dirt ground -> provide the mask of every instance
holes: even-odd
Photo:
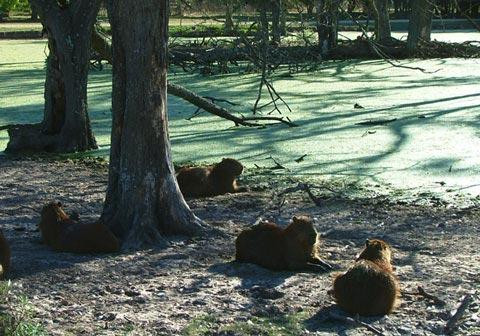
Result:
[[[320,206],[315,205],[303,190],[279,195],[285,188],[296,186],[295,182],[247,171],[240,183],[251,186],[252,192],[187,201],[197,215],[218,229],[218,233],[192,239],[173,237],[165,247],[107,255],[78,255],[54,252],[41,243],[37,225],[42,204],[53,199],[63,202],[67,212],[76,211],[84,221],[95,220],[101,213],[107,178],[107,167],[103,164],[63,161],[14,159],[0,155],[0,226],[12,246],[12,270],[9,276],[15,293],[26,295],[37,313],[35,318],[52,335],[364,335],[371,333],[363,327],[353,326],[331,318],[331,312],[341,313],[327,293],[335,274],[272,272],[253,265],[233,263],[235,236],[260,216],[273,219],[285,226],[294,214],[308,214],[316,219],[316,227],[322,236],[322,257],[337,265],[339,271],[347,269],[367,238],[378,237],[393,245],[395,271],[401,284],[402,294],[400,305],[394,313],[386,317],[360,319],[388,335],[443,335],[445,325],[466,294],[473,294],[473,301],[459,322],[455,333],[459,335],[480,335],[480,277],[479,226],[480,210],[477,206],[461,208],[454,204],[428,200],[394,201],[388,197],[353,199],[343,197],[339,194],[319,194]],[[418,286],[446,301],[443,307],[418,294]]]

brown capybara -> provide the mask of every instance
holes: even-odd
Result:
[[[10,268],[10,264],[11,254],[9,245],[2,231],[0,229],[0,279],[3,279]]]
[[[229,193],[233,193],[247,190],[244,188],[239,188],[236,184],[236,178],[243,172],[243,165],[237,160],[229,158],[224,158],[221,162],[211,166],[203,167],[188,167],[180,168],[177,174],[177,178],[178,184],[182,193],[185,197],[201,197],[214,196]]]
[[[269,269],[279,271],[283,270],[298,271],[329,271],[332,267],[318,257],[318,235],[313,225],[311,218],[304,216],[294,216],[290,224],[284,229],[273,223],[268,222],[264,222],[254,226],[240,233],[236,240],[236,261],[243,262],[253,263]]]
[[[93,223],[80,223],[73,220],[63,211],[61,203],[57,202],[51,202],[44,206],[41,212],[41,219],[39,226],[42,238],[45,244],[58,251],[78,253],[107,253],[119,251],[119,242],[112,232],[103,224],[99,222]]]
[[[339,307],[351,314],[358,314],[364,316],[373,316],[389,314],[394,309],[399,292],[399,285],[397,280],[393,273],[391,262],[392,252],[388,244],[381,240],[373,239],[371,240],[367,239],[365,248],[361,253],[353,266],[344,273],[336,277],[334,281],[333,291],[334,297]]]

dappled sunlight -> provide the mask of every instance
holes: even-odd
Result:
[[[196,108],[173,96],[169,96],[170,133],[173,157],[176,162],[215,162],[224,157],[235,157],[245,163],[248,168],[273,166],[272,156],[289,169],[275,173],[297,175],[309,178],[339,176],[374,184],[387,185],[400,189],[423,188],[431,191],[460,190],[479,195],[480,189],[475,178],[480,162],[480,136],[479,123],[480,93],[478,86],[480,74],[480,61],[471,59],[438,59],[434,60],[402,60],[399,64],[422,68],[428,72],[395,67],[383,61],[335,61],[324,64],[315,72],[293,74],[292,78],[275,77],[273,82],[277,91],[289,104],[293,111],[287,115],[300,127],[290,128],[284,125],[275,125],[262,129],[235,127],[233,123],[204,112],[187,121],[195,113]],[[20,44],[9,41],[0,41],[2,56],[0,64],[0,124],[38,122],[42,119],[44,70],[43,65],[43,44],[36,41]],[[175,68],[170,70],[170,80],[202,95],[225,99],[241,105],[228,107],[235,111],[248,115],[257,96],[258,74],[229,74],[206,77],[195,74],[187,74]],[[89,79],[89,110],[95,135],[100,146],[99,155],[108,156],[111,121],[110,97],[111,93],[111,68],[107,65],[103,71],[91,71]],[[5,131],[0,131],[0,148],[4,149],[8,139]],[[358,123],[381,120],[391,120],[381,125],[362,125]],[[35,55],[28,60],[15,58],[16,53],[23,55]],[[364,109],[354,109],[355,102],[362,105]],[[306,154],[305,158],[299,164],[295,160]],[[267,92],[260,104],[268,102]]]

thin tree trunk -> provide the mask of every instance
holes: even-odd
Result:
[[[38,12],[48,36],[49,56],[48,54],[44,98],[45,96],[44,119],[39,125],[18,125],[9,129],[10,140],[5,151],[10,153],[43,151],[54,152],[72,152],[89,150],[97,147],[91,128],[87,110],[87,85],[90,51],[90,33],[100,6],[100,0],[80,0],[68,5],[55,1],[31,0],[31,4]]]
[[[280,0],[273,0],[272,3],[272,43],[278,45],[280,44],[281,35],[280,18],[282,7],[282,1]]]
[[[287,1],[279,0],[281,5],[280,10],[280,19],[279,17],[280,23],[280,34],[283,36],[287,35],[286,34],[286,24],[288,12],[288,6],[286,2]]]
[[[225,30],[227,33],[231,33],[233,30],[234,22],[233,24],[232,13],[232,5],[230,0],[228,0],[225,2],[226,14],[225,26]]]
[[[101,218],[123,242],[123,247],[137,247],[161,242],[163,234],[194,234],[202,228],[202,223],[191,211],[183,198],[176,181],[174,168],[171,161],[170,144],[168,136],[166,82],[168,9],[167,0],[139,0],[134,2],[125,0],[109,0],[109,16],[112,29],[113,53],[112,130],[108,188],[103,213]]]
[[[338,16],[339,12],[340,0],[327,0],[326,3],[325,9],[327,17],[326,19],[326,23],[328,31],[328,51],[337,46],[338,38]]]
[[[34,8],[36,7],[31,7],[31,15],[30,20],[33,21],[37,21],[38,19],[38,14],[36,9]]]
[[[391,29],[389,15],[389,0],[373,0],[373,5],[375,13],[376,21],[375,28],[375,34],[377,42],[382,43],[387,43],[391,41]]]
[[[259,34],[261,39],[263,43],[268,43],[269,39],[269,24],[267,14],[267,8],[270,6],[265,2],[260,5],[259,10],[259,19],[260,27]]]
[[[419,41],[430,41],[431,35],[431,30],[433,10],[433,0],[416,0],[412,2],[412,11],[409,23],[409,26],[407,42],[407,48],[409,53],[413,54],[416,52]]]
[[[318,45],[321,49],[323,55],[327,53],[329,48],[328,47],[329,34],[328,19],[327,21],[328,15],[326,11],[325,0],[316,0],[316,24],[318,39]]]
[[[313,1],[309,1],[307,4],[307,14],[311,16],[312,15],[313,15],[314,4]]]

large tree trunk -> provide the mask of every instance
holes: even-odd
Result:
[[[8,153],[46,151],[51,152],[72,152],[89,150],[97,147],[91,128],[87,110],[87,84],[90,54],[90,36],[100,4],[100,0],[78,0],[68,5],[62,2],[52,1],[31,0],[31,4],[38,12],[48,36],[49,56],[48,54],[44,98],[45,96],[44,119],[39,125],[18,125],[9,129],[10,140],[6,149]]]
[[[391,41],[391,29],[389,15],[389,0],[373,0],[373,5],[375,13],[376,21],[375,28],[375,34],[377,42],[382,43],[387,43]]]
[[[412,11],[409,23],[407,43],[407,49],[410,54],[415,54],[419,41],[430,41],[431,35],[431,30],[433,10],[433,0],[417,0],[412,2]]]
[[[174,168],[171,161],[170,144],[168,136],[166,83],[168,9],[167,0],[139,0],[135,2],[126,0],[109,0],[109,16],[112,29],[113,59],[112,123],[111,146],[108,187],[102,219],[122,241],[124,248],[133,248],[157,243],[162,240],[162,234],[194,234],[202,228],[202,223],[191,211],[183,198],[176,181]]]

